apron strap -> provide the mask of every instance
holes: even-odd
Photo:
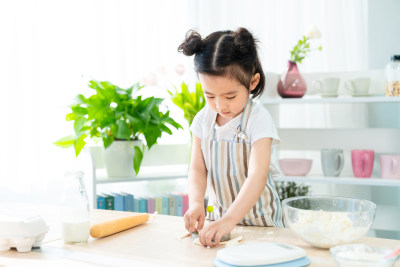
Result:
[[[246,129],[247,123],[252,110],[253,104],[252,100],[250,98],[246,104],[246,105],[242,115],[240,124],[238,128],[239,129],[236,129],[232,127],[231,128],[235,135],[233,140],[237,139],[237,142],[241,142],[239,141],[242,140],[246,142],[248,142],[250,141],[244,130]]]

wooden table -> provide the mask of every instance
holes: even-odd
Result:
[[[190,266],[212,266],[218,250],[224,247],[207,248],[192,244],[191,238],[177,239],[186,233],[182,217],[157,215],[152,222],[100,239],[94,239],[90,238],[88,242],[80,245],[70,245],[64,244],[59,232],[58,237],[45,241],[40,249],[35,249],[28,253],[19,253],[14,249],[7,252],[0,253],[0,267],[19,266],[23,265],[30,266],[98,266],[102,265],[117,266]],[[242,244],[260,241],[280,242],[292,244],[305,249],[311,261],[311,266],[336,266],[327,249],[318,249],[310,246],[299,238],[289,229],[266,227],[237,226],[232,233],[232,237],[243,236]],[[129,213],[116,211],[100,210],[92,210],[91,215],[91,222],[95,223],[126,215]],[[373,238],[364,238],[359,242],[371,245],[393,248],[400,245],[400,240]],[[58,235],[53,233],[52,237]],[[400,266],[399,262],[396,266]]]

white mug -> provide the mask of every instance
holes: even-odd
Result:
[[[348,93],[354,96],[363,96],[368,95],[370,86],[371,79],[366,77],[362,77],[364,78],[359,78],[351,80],[346,81],[345,86],[347,90]]]
[[[339,87],[340,79],[335,77],[329,77],[327,78],[323,78],[319,80],[314,80],[312,83],[312,92],[317,92],[322,94],[323,95],[337,95]]]

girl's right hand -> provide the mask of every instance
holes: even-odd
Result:
[[[186,229],[191,233],[196,230],[198,231],[202,229],[204,225],[205,217],[205,211],[203,203],[196,203],[192,205],[191,205],[187,211],[184,216],[185,226]]]

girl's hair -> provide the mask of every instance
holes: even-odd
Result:
[[[265,76],[258,56],[256,43],[257,41],[247,29],[240,28],[236,31],[218,31],[213,33],[202,39],[199,33],[193,30],[189,30],[186,35],[185,41],[178,47],[178,51],[187,56],[195,55],[194,60],[195,72],[213,75],[228,75],[234,78],[249,90],[251,78],[258,72],[260,76],[260,81],[254,90],[250,92],[254,98],[261,95],[264,89],[265,83]]]

